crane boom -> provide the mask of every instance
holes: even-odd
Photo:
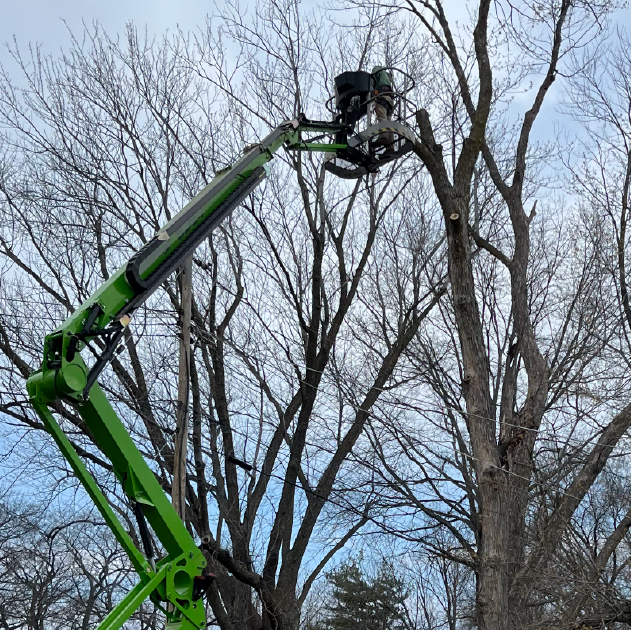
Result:
[[[98,627],[104,629],[119,628],[148,597],[165,612],[170,628],[189,629],[205,628],[205,612],[201,599],[206,561],[191,535],[173,508],[166,494],[96,381],[115,352],[133,313],[202,242],[265,178],[267,164],[281,146],[296,150],[329,151],[338,145],[307,143],[302,138],[303,132],[340,133],[341,125],[294,120],[282,124],[261,142],[248,148],[238,160],[219,174],[151,239],[123,265],[54,331],[45,338],[42,366],[27,380],[27,388],[32,405],[127,554],[140,578],[139,583]],[[52,413],[51,409],[61,411],[60,400],[72,403],[85,424],[85,430],[111,462],[113,470],[136,514],[145,550],[143,554],[135,545]],[[168,554],[155,562],[145,518]],[[96,361],[88,368],[80,352],[91,342],[98,347]],[[167,609],[160,603],[171,603]]]
[[[206,559],[170,502],[155,474],[145,460],[96,381],[118,348],[133,313],[195,250],[209,235],[265,178],[267,165],[280,147],[301,151],[320,151],[329,153],[328,170],[340,177],[361,177],[411,150],[414,134],[404,123],[386,121],[370,126],[359,135],[349,137],[359,119],[367,114],[374,94],[365,87],[371,85],[366,73],[352,73],[343,80],[344,91],[338,106],[342,112],[334,122],[310,121],[304,117],[282,123],[262,141],[247,148],[239,159],[221,172],[150,240],[124,264],[56,329],[45,338],[42,365],[26,380],[30,402],[130,559],[140,578],[139,582],[99,625],[101,629],[120,628],[148,596],[165,613],[169,629],[203,629],[206,625],[204,605],[201,598],[207,586]],[[54,416],[53,411],[64,414],[63,402],[70,403],[83,420],[82,429],[108,459],[137,519],[144,552],[139,550]],[[387,152],[375,152],[370,141],[386,131],[398,138]],[[166,552],[165,557],[155,560],[147,521]],[[88,346],[97,358],[88,366],[80,354]],[[335,136],[332,143],[317,142],[321,136]],[[318,134],[316,138],[303,136],[310,133]]]

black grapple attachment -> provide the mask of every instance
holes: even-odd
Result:
[[[405,123],[405,108],[401,104],[406,100],[405,96],[414,86],[414,81],[406,74],[393,68],[380,68],[379,73],[388,72],[391,77],[394,71],[404,76],[404,86],[399,91],[392,82],[391,90],[387,92],[377,90],[377,76],[365,71],[347,71],[334,78],[335,92],[328,105],[335,101],[335,122],[345,126],[336,136],[335,143],[346,144],[347,148],[330,155],[325,168],[336,176],[347,179],[355,179],[372,172],[376,172],[383,165],[399,158],[411,151],[415,140],[414,132]],[[371,121],[375,102],[387,97],[392,113],[391,120]],[[360,122],[366,117],[367,124],[363,131],[359,129]]]
[[[373,90],[372,74],[364,71],[347,71],[334,78],[335,88],[335,105],[339,113],[337,118],[339,122],[353,127],[362,117],[368,115],[368,109]]]

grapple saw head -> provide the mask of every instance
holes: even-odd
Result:
[[[336,134],[335,143],[346,147],[329,154],[325,167],[330,172],[339,177],[347,179],[355,179],[377,171],[380,167],[401,157],[412,150],[415,139],[414,133],[405,122],[405,96],[414,86],[414,81],[410,76],[397,69],[378,67],[371,73],[360,71],[347,71],[335,77],[335,93],[327,103],[327,108],[335,114],[335,123],[342,125],[344,129]],[[372,120],[376,103],[388,109],[388,120]],[[403,77],[401,89],[397,89],[393,80],[393,73]],[[367,120],[366,126],[361,131],[359,127],[363,118]],[[334,100],[335,110],[331,109]]]
[[[375,67],[372,73],[361,71],[347,71],[335,77],[335,94],[326,102],[326,107],[335,116],[331,122],[309,120],[304,114],[286,124],[293,124],[296,130],[296,137],[285,141],[285,149],[299,151],[321,151],[326,153],[325,169],[338,177],[346,179],[358,179],[367,174],[377,172],[381,166],[398,159],[412,150],[415,139],[414,133],[406,123],[411,111],[406,96],[415,86],[414,80],[407,74],[394,68]],[[403,75],[402,88],[398,88],[393,81],[393,72]],[[334,138],[330,143],[315,142],[325,137]],[[319,133],[317,137],[308,138],[302,134]]]

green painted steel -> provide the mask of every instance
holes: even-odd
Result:
[[[33,406],[44,423],[48,431],[54,439],[64,456],[71,466],[75,474],[86,490],[121,545],[128,555],[137,573],[143,578],[148,578],[154,573],[142,553],[137,549],[129,535],[113,511],[109,503],[101,491],[50,411],[46,405],[41,404],[36,401],[32,401]]]
[[[80,413],[101,451],[107,455],[126,494],[129,498],[141,504],[146,517],[171,559],[193,552],[200,557],[199,575],[206,563],[198,548],[165,494],[155,476],[138,450],[134,442],[99,386],[96,384],[91,388],[89,400],[76,408]]]
[[[138,608],[151,594],[164,579],[166,571],[166,569],[162,569],[146,583],[138,583],[126,596],[112,612],[99,624],[98,629],[120,629],[122,626]]]
[[[141,581],[110,613],[98,628],[105,629],[119,628],[148,597],[166,613],[169,629],[201,629],[206,627],[204,605],[195,588],[196,578],[203,574],[207,562],[191,535],[175,511],[155,476],[96,381],[99,373],[108,362],[129,321],[129,316],[210,231],[261,182],[265,175],[264,168],[279,148],[321,151],[334,151],[347,148],[345,144],[324,144],[303,142],[302,132],[335,133],[341,131],[340,125],[292,121],[281,125],[260,143],[247,149],[235,163],[220,173],[124,265],[94,292],[82,305],[45,339],[41,368],[28,378],[27,387],[31,403],[130,559]],[[60,400],[70,403],[77,409],[98,448],[107,456],[127,497],[141,506],[144,515],[167,553],[154,568],[134,544],[51,412]],[[80,356],[87,342],[97,337],[106,342],[102,357],[89,369]],[[169,603],[169,608],[162,607],[161,602]]]

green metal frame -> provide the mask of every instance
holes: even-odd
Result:
[[[319,152],[333,152],[338,150],[342,150],[347,148],[347,144],[333,143],[329,144],[325,143],[314,143],[304,142],[291,147],[291,149],[298,150],[310,151]]]
[[[203,629],[206,625],[204,603],[195,591],[195,579],[203,574],[206,560],[153,473],[96,381],[122,336],[131,314],[208,234],[266,175],[263,169],[279,148],[313,151],[336,151],[346,149],[347,145],[303,142],[302,133],[309,132],[337,134],[345,129],[335,124],[290,121],[280,126],[259,144],[249,148],[230,168],[223,171],[205,188],[145,246],[103,284],[62,324],[45,338],[42,366],[27,380],[27,388],[32,405],[131,561],[141,580],[99,625],[101,629],[119,629],[148,596],[166,613],[169,629]],[[53,415],[62,400],[71,404],[78,411],[96,445],[109,459],[127,497],[141,506],[143,513],[167,554],[153,566],[135,545]],[[87,344],[98,339],[106,346],[100,359],[89,369],[79,354]]]

